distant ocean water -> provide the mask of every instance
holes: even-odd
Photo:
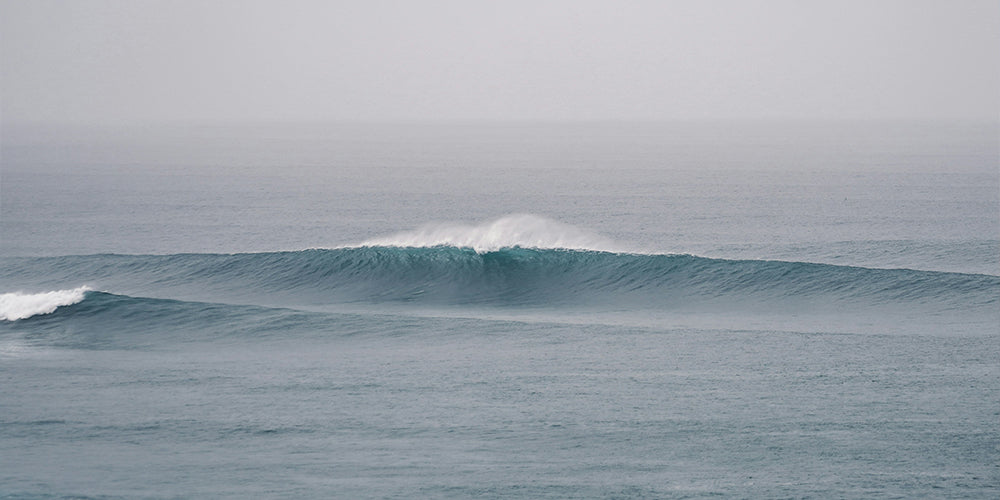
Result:
[[[994,498],[1000,491],[1000,179],[996,124],[839,123],[536,124],[257,126],[114,129],[25,126],[5,132],[0,205],[0,498],[173,498],[184,497],[504,498],[899,497]]]

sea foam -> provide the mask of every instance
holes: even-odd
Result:
[[[425,247],[448,246],[472,249],[479,253],[491,252],[506,248],[562,249],[613,252],[623,252],[623,249],[604,238],[572,226],[535,215],[525,214],[515,214],[506,216],[496,220],[478,225],[450,224],[446,223],[426,225],[415,230],[398,233],[390,236],[366,240],[357,246],[366,247],[387,246],[385,247]]]
[[[84,299],[85,293],[92,289],[86,286],[82,286],[74,289],[61,290],[30,294],[18,292],[0,294],[0,320],[12,321],[27,318],[41,314],[49,314],[53,312],[59,307],[79,303]]]

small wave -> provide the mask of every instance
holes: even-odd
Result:
[[[356,246],[365,247],[398,247],[421,248],[447,246],[472,249],[479,253],[492,252],[507,248],[560,249],[599,251],[621,253],[624,249],[599,236],[569,225],[538,216],[527,214],[516,214],[478,225],[448,224],[436,224],[426,225],[413,231],[402,232],[389,236],[367,240]]]
[[[0,320],[12,321],[29,318],[36,315],[53,313],[58,307],[71,305],[83,301],[86,293],[92,289],[84,285],[75,289],[59,290],[33,294],[18,292],[0,294]]]
[[[17,357],[49,347],[96,350],[146,349],[152,346],[194,342],[209,342],[226,338],[234,338],[281,341],[289,337],[349,335],[366,329],[372,315],[365,315],[265,306],[182,300],[117,294],[88,290],[85,300],[65,307],[60,307],[51,314],[40,314],[21,321],[0,321],[0,357]],[[391,318],[377,321],[391,326],[399,323]]]

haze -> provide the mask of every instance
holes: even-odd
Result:
[[[969,119],[997,121],[1000,108],[1000,3],[994,1],[516,1],[135,1],[31,1],[3,1],[0,13],[2,121],[16,122],[114,123],[212,121],[561,120],[794,119]]]

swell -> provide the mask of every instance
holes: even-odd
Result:
[[[921,305],[942,308],[993,307],[1000,299],[1000,276],[897,269],[877,269],[798,262],[712,259],[686,255],[647,255],[578,250],[508,248],[480,253],[470,248],[446,246],[421,248],[379,246],[246,254],[103,255],[5,259],[0,292],[8,291],[10,286],[59,286],[83,284],[135,295],[197,297],[266,305],[297,304],[384,303],[557,307],[563,305],[602,305],[623,308],[665,308],[694,304],[766,303],[779,306],[803,302]]]
[[[261,339],[270,336],[283,336],[296,331],[314,331],[330,323],[328,315],[287,309],[130,296],[96,291],[86,291],[82,300],[56,308],[52,311],[12,321],[0,322],[0,333],[21,337],[30,342],[65,347],[95,349],[119,349],[142,348],[154,345],[190,341],[211,341],[226,337]],[[347,320],[338,317],[336,324],[342,334],[350,332]]]
[[[393,338],[404,335],[478,335],[486,331],[536,331],[550,329],[552,322],[523,321],[515,318],[484,318],[453,316],[386,314],[376,311],[338,312],[140,297],[88,290],[81,301],[56,308],[52,311],[13,321],[0,321],[0,356],[16,356],[31,349],[53,347],[96,350],[173,349],[186,345],[195,347],[206,342],[233,345],[244,341],[287,342],[297,343],[305,339],[339,339],[358,336],[368,338]]]

